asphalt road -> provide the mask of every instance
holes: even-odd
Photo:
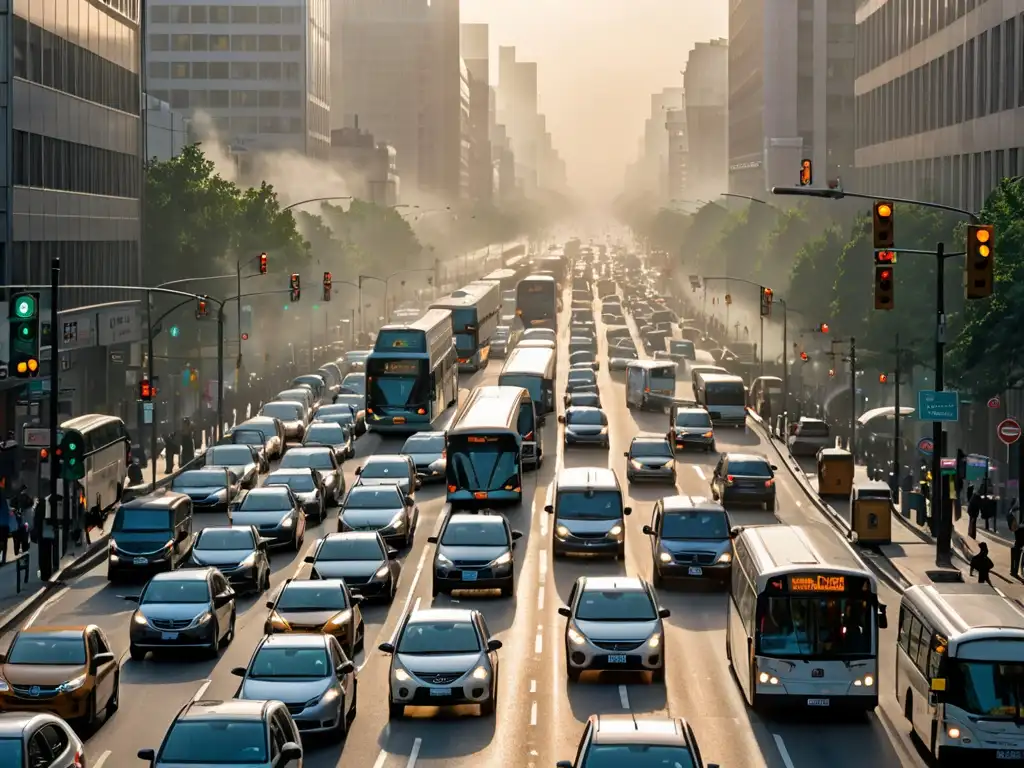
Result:
[[[365,608],[368,653],[360,655],[358,717],[343,745],[307,745],[306,768],[369,767],[547,766],[574,757],[583,722],[593,713],[668,713],[690,719],[706,761],[732,768],[851,768],[923,765],[905,737],[906,729],[887,674],[894,666],[895,629],[880,633],[881,710],[867,717],[846,722],[797,716],[768,721],[748,711],[725,659],[726,595],[708,590],[661,591],[661,603],[673,613],[666,623],[667,683],[656,685],[636,676],[587,675],[578,683],[567,683],[563,655],[564,619],[556,614],[578,575],[651,575],[651,550],[641,527],[650,521],[653,502],[674,490],[653,485],[627,488],[633,513],[627,520],[625,563],[568,559],[551,561],[549,516],[542,509],[558,466],[612,466],[625,485],[624,452],[635,433],[665,434],[668,416],[627,411],[621,374],[611,375],[604,366],[598,378],[610,425],[611,449],[574,448],[563,454],[558,422],[552,417],[543,431],[548,460],[541,471],[527,475],[524,504],[507,512],[513,527],[525,534],[517,550],[515,599],[460,595],[430,598],[431,547],[425,541],[438,528],[443,508],[443,487],[426,486],[417,494],[422,516],[415,543],[402,557],[404,570],[393,606]],[[136,764],[137,749],[158,746],[177,710],[193,697],[231,698],[238,685],[229,670],[246,664],[262,632],[265,598],[240,602],[236,638],[217,660],[128,660],[128,623],[133,605],[122,598],[138,588],[107,585],[104,563],[75,581],[32,618],[36,626],[97,624],[105,630],[121,657],[121,710],[89,737],[87,747],[93,768],[119,768]],[[492,631],[502,642],[497,716],[482,719],[469,710],[440,713],[426,708],[399,722],[388,723],[386,686],[389,659],[375,648],[390,636],[403,611],[432,605],[478,606]],[[790,476],[783,469],[778,476],[778,512],[735,512],[734,524],[771,523],[826,525]],[[706,496],[715,456],[680,455],[676,492]],[[772,453],[755,432],[749,429],[717,432],[718,449]],[[303,573],[302,552],[273,555],[273,584]],[[358,456],[397,452],[402,442],[368,434],[357,441]],[[463,382],[463,388],[496,383],[502,361],[493,361],[488,368]],[[307,529],[306,550],[321,532],[336,530],[337,511],[333,510],[324,526]],[[560,401],[568,366],[562,349],[557,392]],[[896,616],[899,597],[883,586],[882,597]],[[199,516],[198,525],[224,524],[220,515]],[[346,463],[346,480],[352,484],[358,459]],[[602,363],[607,362],[603,329],[599,328]],[[690,396],[688,381],[678,386],[679,397]]]

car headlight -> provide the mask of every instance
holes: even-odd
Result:
[[[400,682],[404,682],[409,681],[411,677],[404,669],[396,667],[394,670],[394,676],[396,680]]]
[[[195,619],[192,624],[198,626],[208,623],[212,618],[212,614],[210,611],[206,611]]]
[[[720,555],[717,560],[718,563],[722,563],[724,564],[731,563],[732,559],[732,553],[726,552]]]
[[[349,608],[335,615],[328,623],[329,626],[338,626],[350,620],[352,616],[352,612]]]
[[[0,678],[0,692],[6,692],[10,690],[10,687],[6,680]]]
[[[779,683],[778,678],[765,672],[761,672],[758,678],[759,682],[763,684],[778,685]]]
[[[272,611],[269,618],[270,623],[274,626],[276,626],[282,629],[288,629],[290,626],[288,622],[276,611]]]
[[[385,563],[374,573],[374,578],[379,579],[383,579],[387,577],[390,573],[389,564]]]
[[[638,461],[635,459],[631,459],[630,461],[630,465],[635,469],[644,469],[643,464],[642,464]]]
[[[619,524],[615,524],[608,532],[608,536],[612,537],[616,537],[620,536],[623,532],[623,527]]]
[[[252,552],[245,559],[244,558],[238,566],[244,568],[254,567],[256,560],[256,552]]]
[[[288,512],[281,520],[279,524],[281,528],[291,528],[294,523],[294,518],[292,512]]]
[[[313,706],[317,703],[329,703],[338,698],[339,693],[337,688],[331,687],[318,699],[312,699],[306,703],[306,707]]]
[[[80,688],[86,683],[86,675],[83,674],[79,676],[63,683],[58,687],[58,691],[62,693],[70,692]]]
[[[494,560],[491,565],[496,567],[499,566],[503,566],[511,563],[512,559],[512,554],[510,551],[504,553]]]
[[[559,525],[555,528],[555,532],[557,536],[563,539],[569,537],[571,533],[568,528],[563,525]]]
[[[584,644],[586,641],[585,637],[575,629],[572,627],[568,627],[567,634],[570,640],[573,644],[580,645]]]
[[[453,566],[452,560],[443,554],[437,552],[436,559],[437,564],[445,567],[449,567]]]
[[[146,616],[140,611],[136,611],[133,617],[133,622],[140,625],[144,625],[148,624],[148,620]]]
[[[659,554],[659,560],[664,563],[668,563],[673,561],[673,555],[668,552],[663,550]]]
[[[652,635],[648,641],[648,646],[653,649],[659,647],[661,643],[661,633],[656,633]]]
[[[713,431],[708,431],[704,433],[703,432],[703,437],[707,439],[711,439],[715,436],[714,435]]]
[[[872,687],[875,681],[873,675],[868,674],[862,678],[854,681],[853,685],[856,687]]]
[[[478,666],[472,673],[472,678],[478,680],[486,680],[489,674],[487,669],[482,666]]]

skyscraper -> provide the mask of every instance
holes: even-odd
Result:
[[[470,114],[469,118],[470,132],[469,192],[471,199],[484,203],[491,203],[493,193],[491,146],[489,132],[490,124],[489,29],[486,24],[462,24],[460,46],[465,63],[470,75]]]
[[[719,39],[708,42],[698,42],[689,54],[684,74],[685,118],[688,146],[688,164],[687,197],[694,199],[713,199],[728,189],[728,45],[726,40]]]

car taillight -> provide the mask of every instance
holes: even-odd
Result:
[[[451,484],[449,485],[448,486],[448,492],[453,493],[455,492],[457,488],[455,484]]]
[[[772,487],[774,483],[774,479],[767,479],[765,482],[765,487]]]
[[[87,764],[85,756],[81,751],[76,751],[76,752],[73,758],[73,766],[76,768],[86,768]]]
[[[526,440],[531,440],[534,438],[534,434],[531,430],[524,438]]]
[[[417,410],[417,414],[420,415],[424,415],[426,414],[426,410],[424,408],[420,408]]]
[[[726,480],[727,478],[727,482],[732,483],[734,480],[734,476],[730,475],[727,475]]]
[[[366,412],[370,414],[374,413],[373,408],[371,407],[367,407]]]

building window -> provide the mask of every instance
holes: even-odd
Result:
[[[171,79],[187,79],[191,77],[190,62],[172,62],[171,67]]]
[[[226,35],[210,35],[210,50],[217,52],[226,52],[230,50],[230,36]]]
[[[209,9],[210,23],[222,24],[226,24],[230,23],[230,9],[226,6],[210,6]]]
[[[209,36],[205,34],[195,34],[191,36],[191,51],[207,51],[209,48]]]
[[[231,95],[231,106],[238,108],[258,107],[258,91],[250,90],[232,90]]]
[[[1003,63],[1004,67],[1003,81],[1003,110],[1013,109],[1015,96],[1015,79],[1018,75],[1015,66],[1017,51],[1016,18],[1010,18],[1005,23]]]
[[[258,51],[258,37],[254,35],[231,35],[231,50],[237,52]]]
[[[208,79],[208,62],[192,62],[192,70],[191,75],[192,79],[201,79],[203,80]]]
[[[230,120],[231,132],[238,134],[257,134],[259,122],[257,117],[232,117]]]
[[[191,90],[189,93],[189,99],[191,109],[203,108],[208,106],[208,92],[204,90]]]
[[[258,65],[254,62],[231,62],[230,68],[231,74],[231,79],[236,80],[254,80],[258,78]]]
[[[277,108],[281,106],[281,92],[274,90],[268,90],[264,91],[259,91],[258,104],[260,108]]]
[[[258,70],[260,80],[280,80],[282,75],[282,66],[280,62],[260,62]]]
[[[190,8],[186,5],[171,5],[169,8],[169,23],[176,24],[188,24],[190,21]]]
[[[148,10],[147,22],[151,24],[161,24],[169,22],[169,6],[165,5],[153,5]]]
[[[160,34],[149,34],[149,50],[156,52],[164,52],[170,50],[169,36]]]
[[[284,62],[284,79],[289,82],[299,82],[301,79],[301,72],[299,64],[292,62]]]
[[[281,8],[274,6],[260,6],[258,12],[258,22],[261,24],[280,24],[282,20]]]
[[[216,80],[226,80],[230,78],[229,69],[229,62],[209,62],[209,78]]]
[[[284,91],[282,95],[282,106],[286,108],[297,108],[301,107],[303,99],[303,95],[301,92],[292,90],[293,91]]]
[[[300,23],[302,19],[302,9],[295,6],[285,6],[281,8],[281,22],[284,24],[293,24]]]
[[[226,108],[230,106],[230,92],[226,90],[209,90],[209,107],[214,108]]]
[[[231,17],[232,23],[239,24],[255,24],[258,20],[258,12],[256,6],[234,6],[231,10]]]
[[[171,36],[171,49],[174,51],[191,51],[191,35],[185,34],[176,34]]]
[[[148,77],[152,79],[168,79],[170,76],[170,66],[168,62],[155,61],[149,63],[148,70]]]
[[[174,109],[188,109],[190,105],[189,98],[189,90],[175,89],[171,91],[170,106]]]
[[[15,185],[119,197],[138,197],[140,166],[137,156],[21,131],[14,131],[13,142],[15,162],[13,173]]]
[[[209,14],[207,6],[199,5],[191,6],[191,23],[196,24],[204,24],[209,22]]]
[[[281,50],[288,51],[298,51],[302,50],[302,37],[298,35],[283,35],[281,38]]]
[[[262,52],[277,52],[282,50],[281,37],[278,35],[259,35],[259,50]]]

